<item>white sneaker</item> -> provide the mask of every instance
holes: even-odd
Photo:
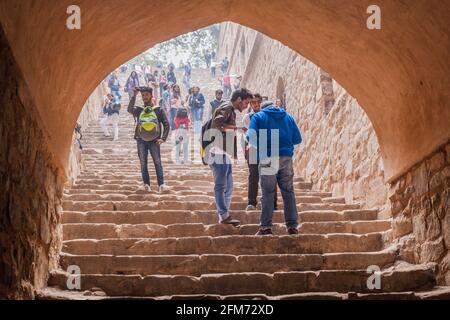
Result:
[[[166,185],[164,184],[163,184],[159,186],[159,193],[163,193],[166,189]]]
[[[253,205],[249,205],[246,207],[246,211],[250,211],[258,209]]]
[[[150,185],[146,184],[144,186],[144,190],[147,192],[151,192],[152,191]]]

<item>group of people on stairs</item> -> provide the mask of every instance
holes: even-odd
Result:
[[[190,124],[192,119],[195,136],[200,138],[203,164],[210,166],[214,181],[214,194],[219,223],[237,226],[241,223],[230,215],[230,209],[233,190],[233,159],[237,159],[237,131],[241,132],[244,138],[243,151],[249,170],[248,183],[248,200],[247,211],[257,210],[258,204],[257,198],[259,186],[261,187],[261,204],[260,227],[257,235],[265,235],[272,234],[272,216],[277,207],[277,188],[281,191],[285,220],[288,234],[298,234],[298,217],[294,188],[294,180],[293,162],[294,146],[300,144],[302,140],[299,128],[290,114],[277,103],[270,102],[259,94],[254,94],[243,87],[233,91],[229,100],[223,100],[223,90],[215,90],[215,99],[211,101],[207,121],[203,123],[205,99],[198,86],[190,88],[186,98],[182,100],[179,86],[163,87],[158,104],[153,94],[157,88],[150,86],[138,86],[138,81],[132,80],[134,85],[129,93],[130,101],[127,110],[136,120],[135,135],[143,183],[146,191],[151,192],[148,164],[148,153],[152,158],[156,173],[159,193],[165,192],[166,188],[160,148],[168,139],[173,131],[176,164],[190,164],[189,146],[190,138]],[[114,140],[118,138],[118,118],[120,107],[119,99],[112,89],[105,102],[104,111],[108,116],[100,121],[105,135],[109,135],[106,126],[108,121],[113,122]],[[236,111],[241,112],[248,110],[242,120],[242,127],[236,124]],[[144,104],[138,107],[135,100],[140,92]],[[133,79],[133,72],[128,79]]]

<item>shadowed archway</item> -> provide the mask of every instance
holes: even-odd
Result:
[[[216,1],[195,0],[191,1],[153,1],[135,0],[131,6],[113,0],[98,2],[79,0],[82,17],[82,30],[69,31],[65,26],[67,7],[73,3],[67,0],[37,2],[20,0],[1,2],[0,7],[0,19],[17,61],[28,85],[49,139],[49,146],[59,163],[59,168],[65,168],[73,126],[85,100],[108,72],[130,58],[157,43],[182,33],[218,22],[229,20],[248,26],[282,42],[326,70],[358,100],[372,122],[378,137],[388,180],[396,177],[446,141],[450,135],[447,80],[449,72],[448,53],[450,49],[448,11],[441,10],[440,1],[414,1],[406,3],[383,0],[378,3],[382,12],[382,30],[370,30],[366,29],[367,9],[371,2],[345,0],[330,2],[284,0],[283,3],[265,0],[243,1],[222,0]],[[120,13],[120,28],[111,28],[111,22]],[[166,25],[150,23],[161,16],[167,17]]]

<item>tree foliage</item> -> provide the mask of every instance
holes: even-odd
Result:
[[[217,34],[215,31],[215,26],[211,26],[206,28],[201,29],[185,34],[179,36],[170,40],[158,44],[145,53],[144,54],[144,58],[153,64],[161,63],[161,64],[166,65],[171,62],[174,56],[181,56],[185,57],[184,61],[189,60],[193,66],[200,66],[203,62],[204,54],[204,50],[212,50],[217,51],[218,43]]]

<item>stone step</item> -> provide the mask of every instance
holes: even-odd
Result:
[[[138,185],[130,185],[108,184],[74,184],[71,190],[75,190],[79,189],[96,191],[94,190],[111,190],[120,192],[123,191],[131,191],[135,192],[143,189],[142,184]],[[197,186],[192,189],[190,189],[183,185],[173,185],[167,187],[171,190],[175,192],[179,191],[195,193],[202,192],[213,192],[213,188],[210,184],[206,184],[201,186]],[[233,191],[233,194],[241,192],[247,193],[247,188],[246,184],[242,184],[239,188],[235,186],[235,191]],[[297,188],[294,190],[296,193],[301,192],[308,192],[321,193],[310,189],[301,189]],[[156,178],[154,178],[150,180],[153,187],[156,183]]]
[[[142,179],[85,179],[81,179],[76,182],[76,186],[91,185],[102,185],[106,184],[119,185],[129,185],[134,186],[137,188],[142,186]],[[187,188],[194,188],[197,186],[203,186],[208,185],[212,187],[215,186],[212,179],[188,179],[180,181],[176,177],[172,177],[168,182],[169,187],[175,186],[179,186],[181,185]],[[299,189],[312,189],[312,183],[301,182],[294,182],[294,188]],[[242,181],[234,181],[234,186],[237,190],[240,187],[246,187],[247,183],[246,179],[242,179]],[[150,176],[151,178],[155,178],[155,176]]]
[[[90,194],[105,195],[110,194],[131,195],[138,194],[138,191],[134,190],[112,190],[104,189],[106,190],[98,189],[77,189],[73,188],[65,191],[65,196],[70,195],[86,195]],[[172,187],[171,194],[182,195],[204,195],[213,196],[214,192],[210,190],[209,191],[195,190],[187,190],[183,189],[179,190],[174,190]],[[295,190],[296,196],[299,197],[309,196],[322,198],[322,200],[331,194],[326,192],[312,191],[301,191]],[[247,198],[247,190],[234,190],[232,195],[238,198],[242,197]],[[279,192],[279,198],[281,195]]]
[[[140,224],[149,223],[165,225],[185,223],[200,223],[208,225],[216,224],[218,219],[217,214],[214,210],[195,211],[177,210],[130,211],[115,211],[102,210],[98,211],[65,211],[62,216],[62,223],[103,223],[126,224]],[[347,210],[340,212],[329,210],[324,211],[319,210],[311,211],[299,212],[299,222],[349,221],[362,221],[377,220],[377,210]],[[242,224],[258,224],[260,217],[260,211],[232,211],[229,212],[233,217],[240,220]],[[274,211],[273,220],[274,223],[284,223],[284,216],[281,210]]]
[[[392,269],[388,269],[380,272],[381,280],[381,289],[369,289],[367,285],[368,275],[365,270],[340,270],[304,271],[292,272],[260,273],[252,272],[220,274],[204,274],[198,277],[183,275],[151,275],[147,276],[135,275],[107,275],[81,274],[80,281],[82,290],[90,290],[94,288],[100,288],[109,296],[159,296],[205,294],[218,294],[222,295],[241,294],[264,294],[270,296],[292,294],[304,292],[359,292],[364,293],[418,291],[430,289],[435,283],[434,275],[432,267],[428,265],[418,265]],[[48,285],[66,288],[69,274],[59,271],[53,271],[50,277]]]
[[[338,203],[345,204],[346,202],[345,197],[328,197],[323,199],[323,202],[330,203]]]
[[[346,233],[363,234],[375,232],[381,232],[386,231],[391,229],[391,220],[373,220],[371,221],[350,221],[328,222],[330,221],[322,222],[306,222],[300,223],[299,228],[299,232],[302,234],[316,234],[339,233]]]
[[[187,201],[164,200],[156,202],[154,201],[102,201],[81,201],[63,200],[62,203],[64,211],[92,211],[97,210],[120,211],[132,211],[155,210],[174,210],[213,210],[217,208],[213,200],[207,201],[185,202]],[[298,211],[321,210],[331,210],[340,211],[358,209],[360,206],[356,204],[342,204],[306,203],[298,202],[297,207]],[[247,204],[246,200],[241,202],[232,202],[230,208],[232,210],[245,210]]]
[[[205,236],[201,237],[167,238],[150,238],[102,239],[98,240],[88,239],[67,240],[63,242],[62,252],[79,255],[98,255],[102,254],[119,255],[175,255],[198,254],[233,254],[237,255],[250,254],[303,254],[349,252],[370,252],[382,250],[382,233],[371,233],[361,235],[347,234],[307,235],[300,234],[293,236],[255,236],[233,235],[214,237]]]
[[[156,296],[157,297],[143,296],[117,296],[113,297],[107,296],[101,291],[76,291],[62,290],[56,287],[47,287],[36,291],[36,300],[109,300],[113,299],[134,300],[196,300],[214,300],[218,301],[237,300],[311,300],[450,300],[450,287],[442,287],[436,286],[430,289],[416,292],[410,291],[398,292],[364,293],[348,292],[350,293],[327,292],[308,292],[271,296],[263,294],[244,294],[228,295],[206,294],[180,295]]]
[[[396,257],[395,252],[389,251],[381,251],[383,252],[318,254],[291,254],[245,255],[208,254],[198,255],[165,255],[161,256],[155,255],[126,256],[100,255],[78,255],[62,254],[60,258],[60,265],[63,270],[67,270],[70,265],[78,265],[82,274],[114,274],[165,275],[175,274],[199,276],[203,274],[220,273],[255,272],[273,273],[278,272],[320,270],[365,270],[372,265],[376,265],[382,268],[393,264]]]
[[[230,228],[227,226],[218,224],[206,225],[199,223],[172,224],[168,225],[154,224],[123,224],[101,223],[76,223],[74,224],[63,224],[63,230],[64,240],[83,239],[126,238],[156,238],[175,237],[179,238],[186,237],[240,235],[255,235],[259,228],[259,224],[251,224],[241,225],[237,228]],[[298,231],[302,234],[352,233],[359,234],[388,231],[391,227],[390,220],[380,220],[378,221],[358,221],[336,222],[309,222],[301,223]],[[276,235],[287,235],[286,227],[280,223],[274,224],[272,231]]]
[[[65,195],[63,199],[65,201],[142,201],[168,201],[191,202],[201,202],[203,201],[214,202],[216,198],[211,194],[183,195],[171,194],[167,194],[149,193],[144,191],[128,195],[120,194],[106,194],[102,195],[96,194],[83,194]],[[296,199],[297,203],[322,203],[322,198],[313,196],[297,196]],[[232,198],[234,203],[241,202],[246,203],[247,196],[235,196]],[[282,197],[278,193],[278,199],[282,202]]]

